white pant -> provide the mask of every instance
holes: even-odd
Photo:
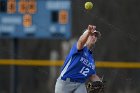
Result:
[[[63,81],[65,80],[57,79],[57,81],[55,87],[55,93],[87,93],[86,86],[85,88],[85,83],[84,83],[70,82],[69,80]]]

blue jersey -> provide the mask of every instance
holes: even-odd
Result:
[[[93,58],[92,53],[87,47],[88,46],[84,46],[83,49],[79,50],[77,48],[77,43],[75,43],[71,49],[68,55],[65,60],[64,65],[62,67],[61,73],[60,77],[64,79],[69,78],[79,82],[84,83],[87,79],[89,77],[93,74],[96,74],[95,67],[95,63]]]

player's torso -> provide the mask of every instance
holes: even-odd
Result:
[[[76,80],[77,79],[81,81],[82,82],[84,82],[90,75],[95,74],[95,66],[93,58],[91,53],[85,49],[84,51],[79,52],[75,54],[70,57],[68,62],[66,64],[61,73],[64,79],[65,78],[71,78]]]

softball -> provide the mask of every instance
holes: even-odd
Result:
[[[86,2],[85,5],[85,9],[90,10],[92,9],[93,5],[93,3],[91,2]]]

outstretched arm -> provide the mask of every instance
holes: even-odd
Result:
[[[87,29],[80,37],[77,43],[77,49],[80,50],[82,49],[88,39],[89,36],[95,31],[96,27],[97,26],[89,25]]]

